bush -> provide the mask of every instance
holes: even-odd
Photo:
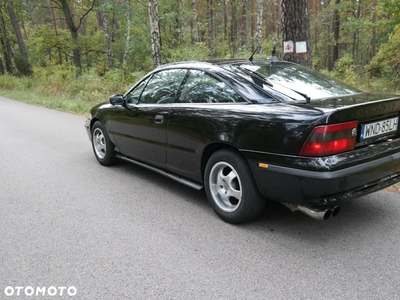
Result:
[[[32,76],[33,73],[31,65],[28,59],[20,55],[15,55],[14,60],[15,66],[17,70],[17,75],[20,76]]]
[[[357,81],[357,77],[358,77],[355,71],[355,68],[353,58],[348,54],[346,54],[338,60],[336,61],[332,75],[336,78],[351,85],[355,86],[359,85]]]
[[[196,45],[192,45],[188,44],[184,46],[177,49],[176,48],[172,49],[165,49],[163,52],[163,63],[164,63],[193,60],[205,60],[209,59],[210,55],[209,49],[207,47],[204,43],[197,43]]]

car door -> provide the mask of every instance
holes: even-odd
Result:
[[[218,141],[229,142],[228,136],[232,135],[231,129],[235,127],[234,123],[229,124],[225,121],[232,110],[228,107],[236,104],[247,103],[245,99],[233,89],[221,80],[202,70],[195,70],[191,69],[180,89],[176,102],[169,112],[168,131],[167,168],[174,172],[198,181],[202,180],[201,168],[203,150],[206,145],[213,141]]]
[[[162,165],[166,163],[167,128],[168,116],[170,108],[170,104],[174,102],[180,85],[186,74],[186,69],[170,69],[154,73],[149,79],[145,79],[128,93],[125,95],[126,103],[126,107],[120,107],[117,120],[113,121],[113,132],[115,141],[121,153],[127,156],[155,164]]]

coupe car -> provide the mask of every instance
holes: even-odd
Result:
[[[85,124],[95,156],[99,163],[106,166],[114,164],[120,160],[127,161],[152,170],[195,189],[203,189],[213,209],[225,221],[231,223],[243,223],[260,215],[267,201],[278,201],[293,211],[300,211],[318,220],[325,220],[339,213],[341,203],[385,188],[400,181],[400,146],[399,127],[400,97],[396,95],[363,92],[305,67],[273,58],[268,60],[236,59],[201,62],[193,61],[168,64],[157,68],[145,76],[124,93],[111,96],[108,102],[93,107]]]

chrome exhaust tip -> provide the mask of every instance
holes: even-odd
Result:
[[[340,211],[341,210],[339,206],[336,206],[332,208],[332,217],[334,217],[338,215]]]
[[[332,208],[312,207],[311,206],[299,205],[287,203],[281,203],[284,205],[289,208],[292,212],[296,212],[299,211],[316,220],[323,221],[324,221],[330,218],[338,215],[340,211],[340,207],[336,206]]]
[[[324,221],[330,218],[333,214],[331,209],[321,209],[317,208],[298,205],[298,210],[303,213],[314,219],[322,221]]]

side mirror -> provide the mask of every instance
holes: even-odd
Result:
[[[119,94],[114,94],[116,95],[112,95],[109,100],[110,103],[115,106],[118,105],[124,105],[124,100],[123,95]]]

